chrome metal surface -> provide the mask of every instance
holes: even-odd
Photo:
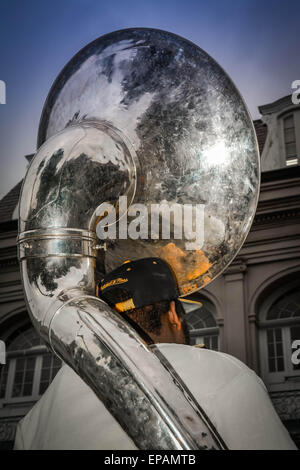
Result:
[[[140,449],[205,449],[220,448],[220,440],[216,432],[212,431],[179,385],[165,369],[158,358],[153,354],[126,322],[95,296],[95,287],[97,280],[97,263],[105,251],[100,254],[95,231],[97,222],[96,211],[105,191],[109,191],[110,186],[93,186],[93,178],[98,170],[101,178],[104,171],[101,167],[103,155],[100,151],[92,153],[92,149],[98,149],[95,135],[103,137],[103,124],[85,122],[72,126],[50,138],[37,152],[28,170],[22,189],[20,205],[18,249],[23,283],[29,312],[36,328],[44,340],[62,360],[69,364],[92,389]],[[122,185],[129,195],[134,194],[135,184]],[[119,154],[118,165],[126,174],[126,158],[122,161]],[[83,160],[77,162],[78,151]],[[113,170],[109,164],[109,174]],[[94,164],[100,162],[99,168]],[[66,141],[69,145],[66,151]]]
[[[183,295],[196,291],[216,278],[235,257],[249,232],[256,208],[259,189],[259,161],[256,137],[251,118],[239,93],[226,73],[208,54],[192,43],[171,33],[149,29],[131,29],[111,33],[99,38],[81,50],[66,66],[58,77],[48,96],[41,119],[38,139],[39,145],[72,123],[93,119],[113,129],[115,139],[123,142],[122,161],[126,158],[127,172],[122,172],[122,166],[113,166],[110,176],[106,177],[107,162],[117,160],[110,156],[107,147],[101,152],[102,138],[85,136],[81,142],[91,143],[84,156],[74,150],[73,167],[77,161],[89,167],[89,186],[99,194],[98,201],[111,201],[128,192],[127,187],[131,184],[130,198],[135,203],[142,203],[148,206],[163,202],[185,204],[205,204],[204,243],[201,250],[187,251],[183,240],[170,239],[146,240],[115,240],[110,243],[105,254],[105,264],[107,272],[120,265],[126,259],[138,259],[145,256],[157,256],[165,259],[174,269]],[[72,188],[75,192],[79,184],[88,184],[79,178],[73,180]],[[69,136],[61,147],[68,151]],[[105,191],[100,195],[100,189],[104,186]],[[70,137],[71,145],[76,140]]]
[[[259,181],[259,167],[256,141],[252,123],[241,97],[223,70],[201,49],[178,36],[157,30],[139,29],[115,32],[98,39],[78,53],[60,74],[49,95],[42,115],[39,136],[40,147],[29,168],[22,189],[19,220],[19,255],[26,300],[33,323],[43,338],[63,360],[69,364],[95,392],[140,449],[171,449],[222,448],[222,440],[191,402],[178,380],[174,381],[171,374],[125,322],[95,296],[95,286],[104,270],[109,270],[126,260],[156,255],[165,259],[173,266],[183,295],[198,290],[218,275],[232,260],[241,246],[250,228],[257,202]],[[108,240],[105,246],[96,238],[97,210],[104,201],[116,206],[120,218],[129,216],[117,203],[120,195],[126,195],[130,203],[143,203],[148,206],[165,201],[181,205],[205,203],[205,238],[202,250],[185,250],[184,240],[169,239],[145,240]]]

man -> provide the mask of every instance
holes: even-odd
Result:
[[[281,422],[268,396],[266,388],[260,378],[244,364],[235,358],[223,353],[188,346],[189,338],[187,325],[185,321],[176,283],[171,270],[165,262],[157,258],[147,258],[133,262],[127,261],[120,267],[104,277],[100,284],[98,295],[135,327],[148,343],[156,343],[176,371],[209,417],[229,449],[297,449]],[[15,445],[15,449],[90,449],[125,450],[136,449],[135,445],[93,392],[68,366],[64,365],[40,400],[18,425]]]

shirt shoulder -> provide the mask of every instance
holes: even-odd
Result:
[[[105,450],[135,450],[136,447],[133,442],[87,384],[67,365],[64,364],[44,394],[18,425],[15,448],[19,449],[76,450],[86,450],[90,449]]]
[[[215,393],[230,384],[241,379],[247,377],[266,392],[266,386],[258,375],[244,363],[238,359],[228,354],[221,352],[203,348],[199,348],[192,346],[176,344],[159,344],[158,348],[165,356],[178,372],[180,376],[185,378],[190,383],[194,383],[197,387],[201,376],[201,391],[203,394],[208,393]]]
[[[266,450],[271,449],[296,449],[294,444],[274,408],[263,382],[254,371],[241,361],[231,355],[215,351],[183,345],[161,344],[158,348],[166,357],[190,390],[199,404],[206,413],[230,449]]]

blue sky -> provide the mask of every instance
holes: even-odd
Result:
[[[254,119],[260,117],[256,106],[273,101],[291,92],[291,82],[300,78],[300,8],[299,0],[160,0],[117,0],[111,1],[91,0],[0,0],[0,80],[5,80],[7,88],[6,105],[0,104],[0,197],[7,193],[24,175],[26,164],[24,155],[35,151],[38,124],[43,104],[53,81],[66,63],[78,50],[97,37],[114,30],[131,27],[152,27],[174,32],[194,42],[215,58],[231,77],[242,94]]]

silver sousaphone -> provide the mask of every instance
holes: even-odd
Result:
[[[140,449],[225,449],[226,445],[202,409],[163,356],[155,347],[149,348],[132,328],[95,295],[96,285],[103,274],[126,261],[154,255],[165,259],[175,272],[182,296],[197,291],[217,277],[230,263],[239,251],[250,229],[257,205],[260,173],[257,143],[252,121],[243,100],[228,76],[208,54],[187,40],[168,32],[144,28],[118,31],[101,37],[85,47],[66,65],[56,80],[47,98],[40,121],[37,152],[28,170],[21,194],[18,244],[25,295],[31,319],[42,338],[92,389]],[[170,217],[172,228],[169,234],[153,230],[136,239],[124,236],[99,241],[97,227],[103,218],[100,209],[106,203],[112,207],[117,217],[110,225],[122,226],[123,233],[129,228],[138,204],[159,211],[160,225],[172,207],[179,210]],[[191,247],[190,233],[179,237],[176,229],[184,207],[202,207],[202,243]],[[147,210],[140,219],[149,218]]]

